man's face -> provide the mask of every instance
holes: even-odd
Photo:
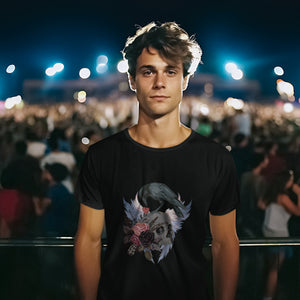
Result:
[[[144,114],[151,118],[158,118],[171,113],[178,113],[180,103],[182,99],[182,92],[186,89],[188,81],[188,77],[183,77],[183,69],[181,61],[176,62],[168,60],[160,56],[158,51],[153,48],[149,48],[149,53],[146,48],[142,52],[137,61],[135,78],[129,77],[132,89],[136,91],[138,101],[139,101],[140,116]]]

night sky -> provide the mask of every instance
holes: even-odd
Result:
[[[152,21],[176,21],[190,34],[195,34],[196,38],[203,50],[203,64],[198,69],[199,73],[213,73],[225,78],[224,64],[229,61],[235,61],[243,71],[246,78],[259,80],[266,95],[276,95],[275,82],[277,78],[272,71],[277,64],[284,68],[285,73],[281,78],[292,83],[295,87],[295,97],[300,98],[300,15],[296,1],[287,0],[283,1],[260,0],[250,1],[162,1],[95,1],[7,1],[2,4],[0,19],[0,100],[21,93],[24,79],[45,79],[45,69],[57,62],[62,62],[66,69],[58,76],[65,79],[78,78],[78,72],[81,67],[91,68],[93,79],[98,76],[95,71],[97,57],[103,53],[109,57],[109,71],[113,72],[118,61],[122,58],[120,53],[128,36],[134,34],[137,25],[144,25]],[[16,71],[10,75],[4,71],[9,64],[16,64]]]

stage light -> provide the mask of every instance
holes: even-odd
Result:
[[[19,95],[12,97],[6,99],[5,104],[6,105],[4,105],[6,109],[11,109],[15,106],[18,106],[20,108],[22,107],[22,103],[23,101],[21,96]]]
[[[239,80],[243,78],[243,72],[239,69],[235,70],[231,73],[232,78],[236,80]]]
[[[294,96],[294,87],[291,83],[281,80],[283,79],[279,79],[276,81],[277,85],[277,90],[279,94],[283,96],[286,95],[287,97],[291,97]]]
[[[128,70],[128,61],[126,60],[121,60],[117,65],[117,70],[121,73],[126,73]]]
[[[287,113],[289,113],[293,111],[294,110],[294,106],[290,103],[285,103],[283,106],[283,110]]]
[[[56,72],[60,72],[64,69],[64,65],[61,63],[58,63],[54,64],[53,68]]]
[[[90,77],[91,73],[89,69],[87,68],[82,68],[81,70],[80,68],[79,75],[82,79],[86,79]]]
[[[101,74],[105,73],[108,69],[108,66],[105,64],[98,64],[96,68],[96,71]]]
[[[50,68],[47,68],[45,72],[47,76],[49,76],[50,77],[55,75],[56,73],[55,69],[52,67],[48,67]]]
[[[229,73],[231,74],[233,72],[237,70],[238,70],[238,68],[236,64],[231,62],[229,64],[228,62],[225,66],[225,70]]]
[[[90,141],[87,137],[83,137],[81,140],[82,144],[87,145],[91,142]]]
[[[78,102],[83,103],[86,101],[86,92],[84,91],[79,91],[78,94],[78,99],[77,97]]]
[[[274,73],[279,76],[282,76],[284,73],[284,71],[282,67],[278,66],[277,65],[274,69]]]
[[[6,72],[9,73],[9,74],[14,72],[15,70],[15,65],[12,64],[10,65],[6,68]]]
[[[97,59],[97,65],[101,64],[102,66],[102,64],[105,65],[108,63],[108,57],[104,55],[100,55]]]
[[[209,107],[205,104],[204,104],[200,106],[200,110],[201,114],[205,116],[209,115],[210,109],[209,111]]]
[[[240,99],[229,97],[226,101],[225,103],[229,106],[237,110],[241,110],[244,106],[244,101]]]

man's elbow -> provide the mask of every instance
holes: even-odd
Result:
[[[219,254],[225,251],[227,251],[231,253],[238,253],[239,251],[239,240],[237,235],[236,234],[232,235],[232,236],[220,239],[212,239],[212,253],[214,256]]]

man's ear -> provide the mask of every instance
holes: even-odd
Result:
[[[182,86],[182,90],[185,91],[187,89],[190,76],[191,75],[186,75],[183,79]]]
[[[132,75],[131,76],[128,72],[128,78],[130,89],[135,92],[136,90],[135,80]]]

